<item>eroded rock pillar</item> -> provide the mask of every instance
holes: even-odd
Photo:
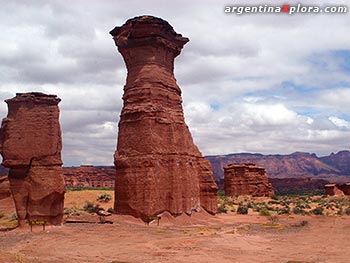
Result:
[[[185,213],[190,214],[194,211],[198,211],[202,207],[209,212],[214,214],[217,210],[216,195],[217,187],[214,181],[210,163],[202,157],[201,153],[195,145],[184,119],[182,106],[181,91],[176,82],[173,71],[175,57],[179,55],[183,46],[190,40],[176,33],[169,23],[159,18],[148,16],[142,16],[128,20],[123,26],[115,28],[110,32],[119,51],[123,56],[128,72],[123,98],[124,103],[120,118],[117,149],[114,156],[116,170],[115,199],[115,211],[120,214],[128,214],[146,219],[151,216],[167,211],[174,215]]]
[[[61,132],[59,120],[59,111],[58,104],[61,100],[55,95],[50,95],[34,93],[17,93],[14,98],[6,100],[8,107],[8,117],[3,119],[0,134],[0,149],[3,159],[3,166],[10,168],[8,179],[9,177],[11,191],[15,202],[17,215],[21,225],[27,220],[44,220],[49,224],[61,224],[63,215],[63,211],[65,187],[62,169],[61,151],[62,147]]]

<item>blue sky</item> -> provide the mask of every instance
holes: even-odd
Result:
[[[65,165],[96,164],[112,164],[117,136],[117,125],[122,104],[122,96],[126,73],[125,65],[108,32],[116,26],[121,25],[129,18],[144,14],[151,14],[167,20],[177,32],[191,39],[175,62],[175,76],[182,90],[184,113],[196,144],[205,155],[241,152],[278,153],[284,154],[298,151],[313,152],[321,156],[350,147],[350,36],[348,32],[350,25],[349,14],[297,14],[291,15],[261,14],[237,15],[224,13],[225,4],[236,5],[240,2],[247,5],[247,1],[224,1],[220,0],[194,1],[143,1],[139,0],[97,1],[43,1],[10,1],[0,0],[0,62],[0,101],[13,97],[16,92],[38,91],[56,94],[61,98],[61,123],[63,134],[63,159]],[[310,5],[348,5],[347,1],[304,0],[299,2]],[[0,118],[6,117],[7,107],[3,101],[0,105]],[[283,5],[286,1],[266,0],[264,4]],[[262,3],[253,0],[249,4]]]

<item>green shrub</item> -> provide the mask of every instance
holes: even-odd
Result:
[[[242,204],[240,204],[237,209],[237,214],[248,214],[248,207]]]
[[[82,212],[83,211],[79,208],[75,206],[74,207],[66,208],[64,208],[64,214],[73,215],[80,215]]]
[[[285,208],[278,209],[277,212],[279,215],[286,214],[290,214],[290,208],[288,207],[283,207]]]
[[[222,206],[221,204],[218,208],[218,213],[227,213],[227,209],[224,203]]]
[[[108,203],[112,198],[113,197],[109,194],[107,193],[103,193],[99,195],[96,200],[100,202],[103,202]]]
[[[114,213],[114,209],[111,207],[109,208],[108,208],[107,212],[112,213]]]
[[[259,213],[261,216],[270,216],[271,215],[270,211],[266,208],[262,208]]]
[[[297,206],[293,208],[293,213],[296,214],[301,215],[305,215],[306,213],[301,207]]]
[[[311,210],[311,213],[315,215],[323,215],[324,213],[324,211],[323,207],[319,207],[321,206],[314,208],[316,209]]]
[[[341,208],[340,206],[337,212],[337,215],[343,215],[344,213],[342,206]]]
[[[346,215],[350,215],[350,207],[349,207],[345,209],[345,213]]]
[[[100,207],[99,204],[95,205],[94,204],[90,202],[86,202],[84,205],[84,210],[90,213],[94,213],[98,211]]]

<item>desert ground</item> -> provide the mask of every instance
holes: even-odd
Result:
[[[255,262],[284,263],[288,262],[327,263],[350,263],[350,216],[333,214],[325,215],[280,215],[273,217],[263,216],[255,212],[250,212],[246,215],[241,215],[230,211],[213,216],[204,212],[196,213],[191,216],[183,215],[174,219],[169,214],[164,214],[158,224],[154,221],[148,225],[141,221],[130,216],[112,215],[106,218],[108,223],[102,224],[96,214],[89,214],[81,209],[87,201],[97,204],[96,197],[105,192],[113,197],[113,191],[96,191],[73,191],[66,194],[65,205],[66,209],[65,222],[62,226],[47,226],[44,231],[41,226],[34,226],[32,233],[29,227],[14,228],[16,221],[12,219],[14,208],[11,198],[0,200],[0,210],[4,215],[0,220],[0,262],[6,263],[19,262],[29,263],[96,262],[112,263],[133,262],[181,262],[185,263],[237,262],[244,263]],[[98,203],[107,210],[113,203],[113,199],[105,203]]]

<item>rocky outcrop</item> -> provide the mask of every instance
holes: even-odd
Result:
[[[217,187],[213,179],[210,163],[203,157],[194,143],[188,128],[185,123],[182,106],[181,91],[177,84],[173,73],[175,57],[179,55],[183,46],[190,40],[176,33],[172,27],[164,20],[149,16],[142,16],[128,20],[123,26],[114,28],[111,32],[117,47],[124,59],[128,72],[123,98],[124,102],[119,124],[118,143],[114,157],[116,170],[115,201],[115,211],[120,214],[128,214],[146,219],[150,216],[166,211],[174,215],[185,213],[190,214],[202,207],[209,212],[215,214],[217,209],[216,198]]]
[[[102,188],[114,188],[115,182],[115,178],[116,174],[115,167],[111,166],[99,166],[83,165],[79,167],[63,167],[63,173],[65,181],[67,187],[81,187]]]
[[[254,197],[266,196],[270,196],[274,194],[274,190],[271,184],[269,183],[267,174],[264,168],[257,166],[254,164],[244,163],[246,164],[231,164],[224,167],[225,178],[224,179],[224,188],[226,196],[250,195]]]
[[[60,224],[62,220],[65,186],[62,171],[61,150],[62,146],[58,104],[60,100],[57,96],[40,93],[18,93],[14,98],[6,100],[8,107],[8,116],[2,120],[0,143],[0,149],[3,159],[3,166],[10,168],[8,177],[12,194],[15,202],[17,215],[21,225],[27,220],[44,220],[50,224]]]
[[[341,185],[337,184],[326,184],[324,187],[325,193],[328,195],[333,196],[337,196],[350,195],[350,183],[346,183]]]
[[[11,196],[10,186],[9,181],[7,176],[6,175],[4,176],[0,176],[0,200]]]
[[[339,185],[337,184],[327,184],[324,186],[325,192],[326,194],[332,196],[343,196],[344,194],[345,193],[341,190]]]
[[[275,190],[275,193],[279,195],[292,194],[302,194],[316,192],[320,192],[324,190],[324,186],[325,184],[329,184],[329,181],[320,179],[312,178],[301,177],[297,178],[269,178],[269,181],[272,185]]]

